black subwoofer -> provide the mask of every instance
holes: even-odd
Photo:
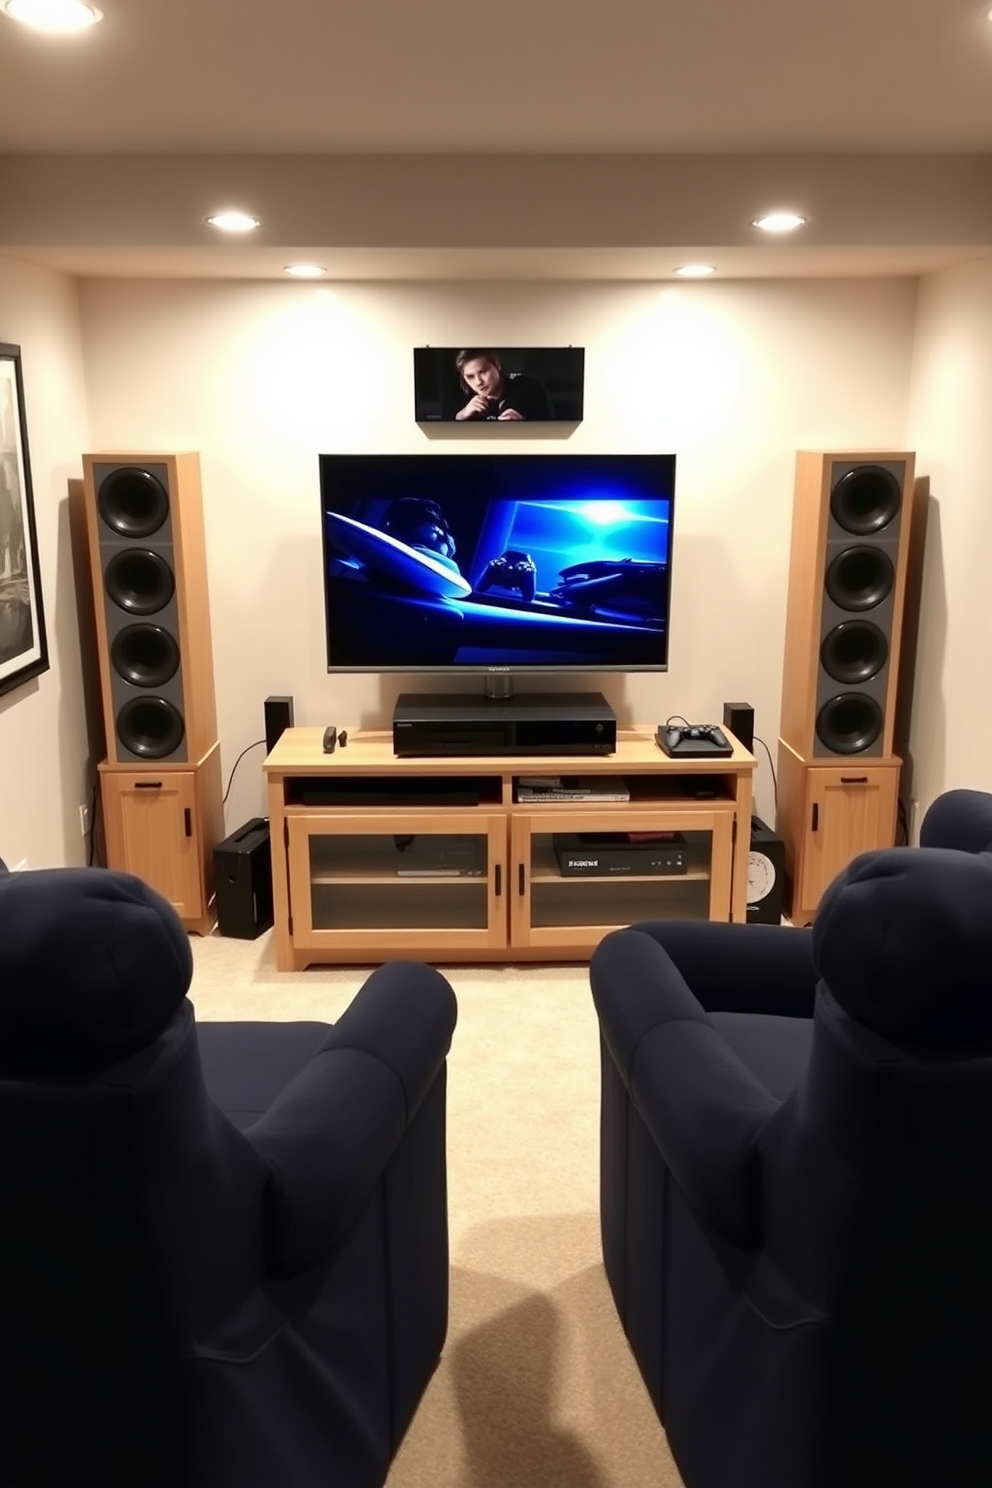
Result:
[[[848,468],[831,483],[830,512],[835,522],[846,532],[861,536],[878,533],[887,527],[900,513],[902,498],[902,483],[896,472],[885,465],[865,463]]]
[[[882,708],[876,700],[868,695],[849,692],[828,699],[819,710],[816,721],[817,737],[829,754],[842,755],[861,754],[873,747],[881,735],[884,719]]]
[[[167,485],[154,470],[138,466],[121,466],[106,475],[101,482],[97,497],[100,516],[105,524],[115,532],[131,540],[150,536],[161,528],[169,515],[169,499]]]
[[[877,625],[864,620],[841,621],[830,630],[821,645],[820,659],[823,668],[834,681],[850,685],[868,682],[882,669],[888,659],[888,642],[884,633]]]
[[[844,611],[857,611],[875,608],[892,592],[895,580],[895,572],[890,555],[881,548],[860,545],[845,548],[831,559],[825,578],[825,588],[830,599]]]
[[[214,852],[214,875],[219,931],[222,935],[235,938],[252,939],[273,925],[273,898],[269,822],[263,818],[254,818],[218,845]]]
[[[179,647],[175,637],[162,627],[154,624],[135,624],[127,627],[118,633],[111,648],[111,658],[115,672],[135,686],[149,688],[162,687],[175,675],[180,663]]]
[[[166,699],[160,696],[139,697],[131,697],[118,712],[116,723],[117,736],[121,745],[137,758],[158,761],[172,758],[182,745],[185,731],[182,714]]]
[[[163,611],[175,592],[175,574],[167,558],[160,553],[144,548],[131,548],[116,552],[110,558],[104,571],[104,584],[106,595],[118,608],[131,615],[151,615]]]

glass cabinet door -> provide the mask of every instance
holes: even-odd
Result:
[[[535,812],[515,814],[512,825],[510,882],[511,938],[514,944],[559,951],[593,948],[608,931],[640,921],[670,918],[727,920],[731,918],[733,809],[670,809],[654,812],[638,811],[634,825],[630,813]]]
[[[294,944],[304,949],[368,950],[371,962],[382,952],[403,947],[409,955],[429,960],[433,951],[496,949],[506,945],[506,817],[483,813],[449,813],[437,810],[427,813],[288,814],[288,848]]]

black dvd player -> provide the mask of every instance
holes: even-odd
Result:
[[[469,696],[403,693],[397,698],[393,718],[393,749],[398,757],[517,755],[609,755],[616,751],[616,716],[599,692],[528,694],[498,700],[481,695]]]

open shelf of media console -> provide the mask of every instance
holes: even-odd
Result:
[[[371,964],[408,957],[436,963],[585,960],[609,930],[644,919],[685,918],[745,921],[754,756],[733,739],[733,756],[721,759],[671,759],[657,746],[654,725],[619,729],[615,753],[601,756],[477,756],[407,759],[394,755],[391,731],[354,730],[346,747],[324,755],[321,727],[287,729],[266,759],[272,854],[277,969],[297,971],[313,963]],[[562,875],[554,850],[555,834],[678,832],[685,841],[686,869],[679,874]],[[520,802],[516,795],[521,776],[623,776],[631,798],[623,802]],[[403,852],[411,839],[433,836],[472,848],[468,870],[405,872]]]

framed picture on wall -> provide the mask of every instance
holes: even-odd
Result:
[[[504,426],[520,422],[577,422],[583,419],[584,370],[584,347],[444,347],[426,346],[414,349],[415,418],[418,423],[451,422]]]
[[[0,694],[8,693],[48,669],[49,665],[38,559],[34,509],[24,405],[20,347],[0,342]]]

